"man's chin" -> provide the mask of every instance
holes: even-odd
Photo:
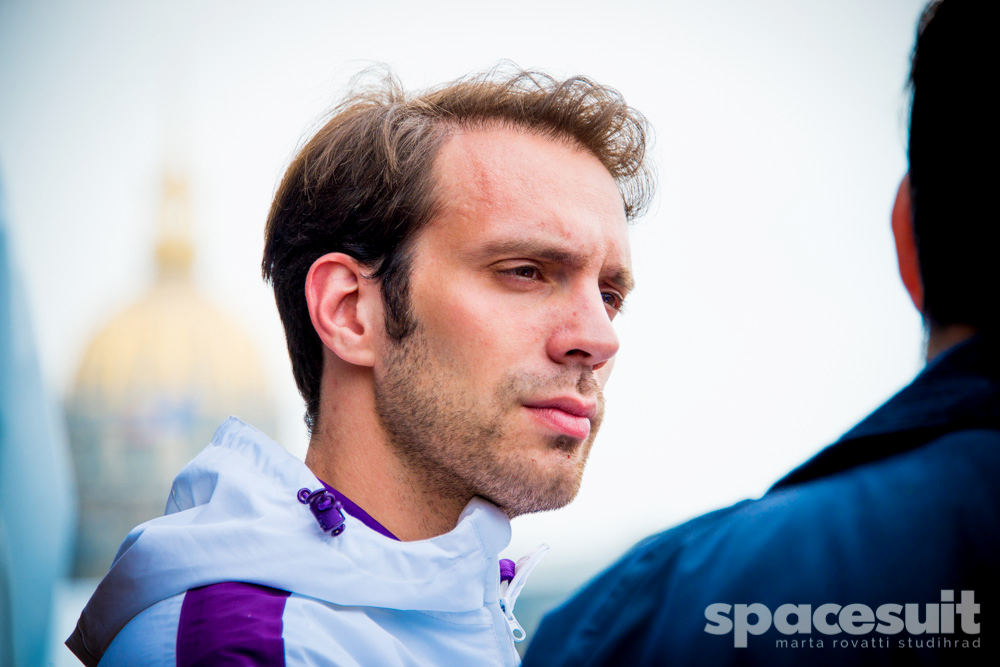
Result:
[[[528,503],[515,507],[503,506],[502,508],[507,514],[511,518],[527,514],[557,510],[566,506],[574,500],[578,493],[579,488],[578,486],[570,492],[556,496],[549,496],[542,498],[535,498],[533,503]]]
[[[492,493],[483,495],[506,512],[510,518],[526,514],[554,510],[568,505],[578,494],[581,484],[582,462],[571,468],[565,467],[555,471],[543,471],[535,469],[527,480],[523,477],[516,481],[510,479],[508,484],[491,489]]]

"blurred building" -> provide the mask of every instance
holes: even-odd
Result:
[[[74,495],[65,437],[54,399],[43,377],[22,278],[9,237],[3,209],[3,194],[0,188],[0,667],[32,667],[45,664],[55,584],[66,572],[75,514]]]
[[[98,577],[107,571],[122,539],[133,526],[162,514],[173,476],[209,442],[217,425],[231,413],[253,423],[266,433],[274,432],[274,410],[263,368],[250,339],[229,316],[200,295],[192,280],[191,204],[186,181],[172,175],[164,178],[156,256],[157,279],[144,296],[112,318],[87,346],[66,406],[69,437],[78,485],[80,516],[74,559],[74,577]]]

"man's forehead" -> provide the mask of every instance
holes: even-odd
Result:
[[[592,170],[599,171],[613,184],[613,178],[596,156],[570,137],[552,136],[523,128],[503,126],[487,126],[478,128],[460,128],[448,133],[433,163],[434,179],[439,189],[462,190],[454,193],[457,197],[445,197],[445,204],[462,203],[462,199],[472,196],[488,199],[495,197],[509,197],[512,189],[521,188],[527,191],[559,176],[559,169],[568,155],[589,162]]]
[[[435,161],[437,212],[430,225],[446,236],[453,251],[478,256],[501,255],[541,259],[579,267],[598,262],[623,283],[631,285],[627,224],[622,197],[612,176],[594,155],[572,143],[516,129],[493,128],[462,131],[449,137]]]

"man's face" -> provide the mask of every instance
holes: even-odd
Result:
[[[483,496],[514,515],[564,506],[574,497],[603,412],[603,389],[619,344],[611,323],[631,285],[629,242],[621,195],[609,173],[593,154],[567,144],[513,129],[462,131],[447,139],[434,163],[440,213],[414,240],[409,296],[417,330],[399,342],[383,339],[381,361],[375,368],[376,409],[383,427],[404,463],[432,488],[452,497]]]

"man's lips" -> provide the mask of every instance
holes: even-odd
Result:
[[[560,397],[531,402],[524,405],[533,415],[549,428],[563,435],[578,439],[585,439],[589,436],[591,428],[591,420],[597,415],[597,403],[574,397]]]

